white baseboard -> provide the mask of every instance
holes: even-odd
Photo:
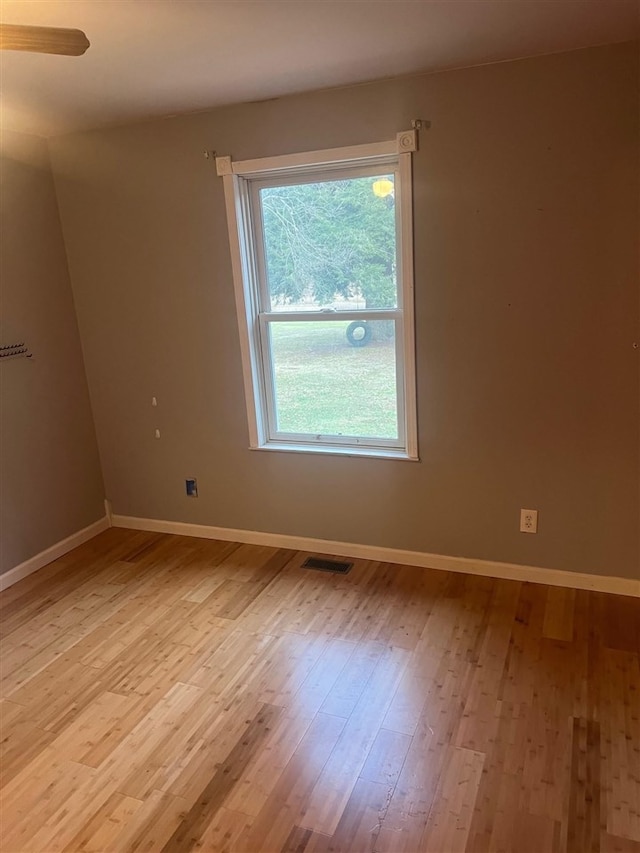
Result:
[[[15,567],[0,575],[0,591],[5,589],[77,547],[111,526],[109,518],[106,516],[77,532],[58,542]]]
[[[564,587],[591,590],[640,597],[640,580],[582,573],[523,565],[426,553],[406,550],[271,533],[125,516],[113,515],[111,520],[114,527],[165,533],[267,546],[423,567],[427,568]]]

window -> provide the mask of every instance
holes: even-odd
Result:
[[[415,148],[415,132],[400,134],[393,142],[232,163],[230,157],[216,158],[218,173],[223,175],[240,331],[251,447],[256,448],[369,455],[417,459],[413,309],[411,153]]]

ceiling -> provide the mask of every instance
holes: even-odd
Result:
[[[639,37],[639,2],[631,0],[258,0],[0,0],[0,18],[4,23],[81,28],[92,43],[85,56],[75,58],[5,51],[1,52],[2,126],[46,136],[141,119],[206,109],[223,104],[260,99],[410,73],[479,64],[629,40]]]

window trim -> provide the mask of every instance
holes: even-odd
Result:
[[[416,132],[399,133],[393,141],[234,162],[228,157],[216,158],[217,171],[223,180],[243,370],[244,387],[251,449],[310,452],[418,460],[416,400],[411,152],[416,149]],[[398,309],[370,309],[325,313],[288,311],[265,314],[260,305],[262,247],[255,249],[263,230],[256,230],[255,194],[257,184],[300,178],[301,183],[329,173],[363,171],[392,165],[396,175],[398,286]],[[363,319],[364,314],[380,319],[394,319],[396,327],[396,363],[399,440],[367,439],[362,437],[324,436],[310,440],[309,435],[269,434],[269,413],[273,405],[264,383],[271,382],[270,353],[265,351],[261,329],[278,320],[327,321],[342,319]]]

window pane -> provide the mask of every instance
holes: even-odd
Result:
[[[277,432],[389,439],[398,439],[398,420],[396,386],[395,326],[394,320],[340,321],[325,321],[269,322],[275,392]]]
[[[394,195],[394,175],[382,175],[284,186],[262,188],[259,193],[263,221],[267,282],[271,310],[347,310],[397,307],[396,258],[396,229]]]

